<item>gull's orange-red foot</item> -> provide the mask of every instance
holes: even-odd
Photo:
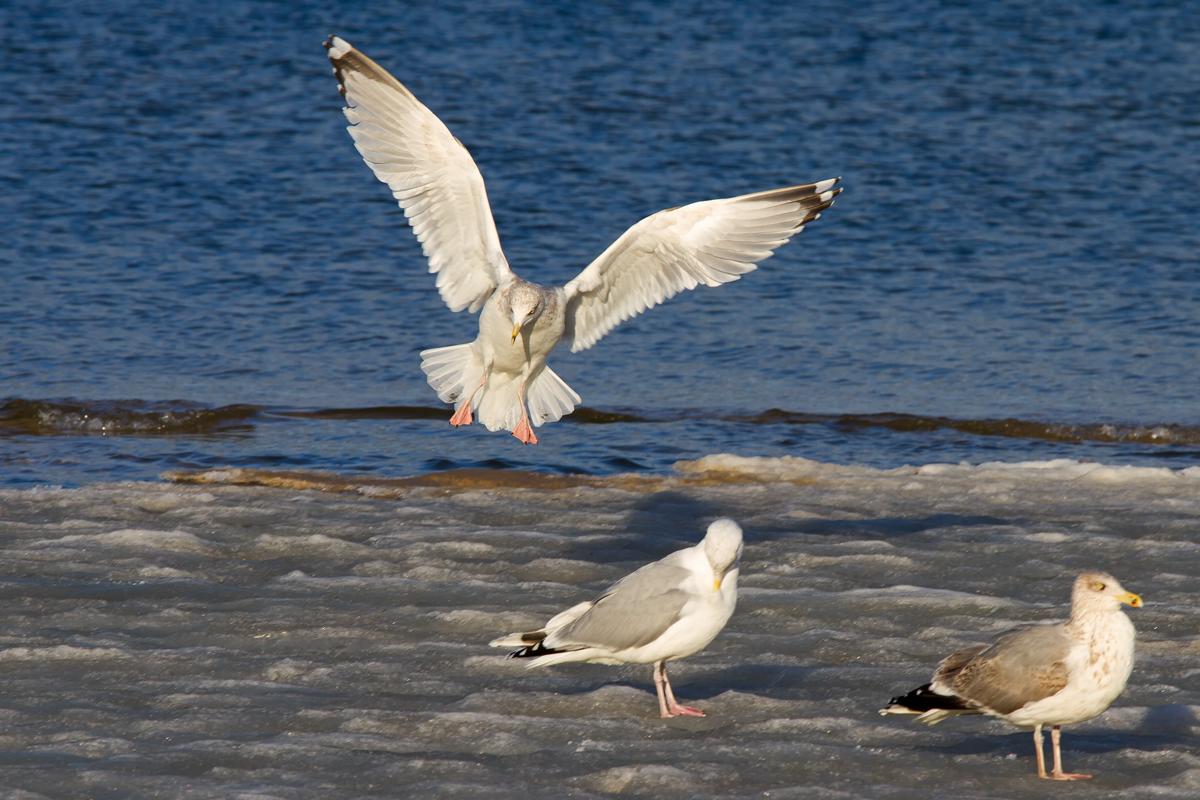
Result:
[[[455,427],[463,425],[470,425],[472,422],[472,413],[470,399],[458,408],[450,420],[450,424]]]
[[[525,444],[537,444],[538,441],[527,419],[523,418],[512,432],[513,435]]]
[[[678,715],[691,716],[706,716],[705,712],[698,708],[676,704],[670,704],[668,707],[669,714],[664,716],[674,716]]]

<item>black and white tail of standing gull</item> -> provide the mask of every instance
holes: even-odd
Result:
[[[1024,728],[1033,727],[1039,777],[1060,780],[1087,779],[1091,775],[1062,772],[1059,726],[1090,720],[1107,709],[1122,694],[1133,667],[1135,630],[1120,605],[1142,606],[1141,597],[1127,591],[1108,573],[1093,571],[1080,574],[1073,584],[1070,619],[1062,624],[1024,626],[1001,634],[987,643],[971,646],[949,656],[940,663],[932,681],[905,695],[893,698],[881,714],[918,714],[917,719],[932,725],[948,717],[963,714],[987,714]],[[1045,768],[1042,727],[1052,725],[1053,769],[1049,774]]]
[[[665,663],[695,654],[708,645],[723,628],[735,609],[742,540],[742,528],[731,519],[719,519],[710,525],[703,540],[695,546],[675,552],[628,575],[593,601],[583,602],[551,618],[542,629],[500,637],[489,644],[495,647],[520,647],[508,657],[530,659],[530,668],[575,661],[606,664],[653,663],[660,713],[663,718],[680,715],[705,716],[702,710],[677,703],[666,673]]]
[[[565,287],[546,287],[519,278],[511,269],[502,251],[481,174],[467,150],[437,117],[387,71],[339,37],[331,36],[325,44],[346,106],[344,110],[355,145],[378,179],[389,186],[421,243],[443,301],[453,310],[481,311],[478,337],[471,343],[422,351],[422,369],[441,400],[456,405],[451,425],[470,425],[474,416],[491,431],[506,429],[525,444],[537,444],[533,429],[573,411],[581,398],[545,364],[548,356],[560,341],[576,352],[587,349],[619,323],[697,285],[718,286],[748,273],[832,204],[839,178],[694,204],[659,212],[637,222]]]

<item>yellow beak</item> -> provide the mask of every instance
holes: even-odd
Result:
[[[518,323],[514,325],[512,335],[510,343],[514,343],[520,331],[521,325]]]
[[[713,586],[713,591],[719,591],[721,584],[721,578],[715,578]]]
[[[1138,608],[1143,606],[1143,602],[1139,595],[1129,592],[1120,598],[1121,602],[1128,603],[1131,607]]]

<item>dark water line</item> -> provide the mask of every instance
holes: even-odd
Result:
[[[881,427],[911,433],[949,429],[980,436],[995,436],[1037,439],[1055,442],[1084,442],[1160,444],[1200,444],[1200,427],[1164,423],[1160,424],[1072,423],[1031,421],[1013,418],[993,419],[957,419],[941,416],[931,417],[897,413],[830,415],[807,414],[771,409],[761,414],[748,417],[722,417],[727,420],[759,424],[820,424],[851,428]]]
[[[122,401],[36,400],[13,398],[0,405],[0,435],[61,436],[87,434],[109,436],[122,435],[165,436],[246,432],[258,424],[296,420],[346,421],[429,420],[449,419],[451,412],[446,408],[415,406],[380,406],[359,408],[279,409],[249,404],[233,404],[209,409],[187,401]],[[993,419],[964,419],[896,413],[860,414],[814,414],[773,408],[758,414],[725,414],[695,409],[671,411],[655,415],[626,410],[618,412],[580,407],[561,422],[586,425],[633,424],[669,424],[686,420],[761,426],[825,426],[850,432],[880,428],[912,435],[948,429],[981,437],[1002,437],[1066,443],[1130,443],[1154,445],[1200,445],[1200,427],[1166,423],[1048,422],[1013,418]]]
[[[0,435],[22,434],[48,436],[78,434],[119,435],[133,434],[148,435],[172,435],[225,432],[249,430],[249,421],[261,416],[263,407],[241,404],[211,408],[181,400],[163,401],[119,400],[115,401],[41,400],[8,398],[0,406]]]

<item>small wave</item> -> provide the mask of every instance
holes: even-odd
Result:
[[[359,408],[332,408],[309,411],[302,410],[290,411],[274,411],[273,414],[277,416],[306,419],[349,420],[430,419],[449,419],[453,413],[452,409],[417,406],[378,406]]]
[[[312,419],[376,420],[401,419],[449,419],[454,411],[449,407],[405,406],[379,406],[360,408],[333,408],[316,410],[276,411],[271,412],[277,416]],[[580,424],[602,424],[639,422],[650,421],[629,413],[604,411],[579,406],[564,421]]]
[[[93,402],[28,400],[7,399],[0,407],[0,433],[41,435],[90,434],[111,435],[122,434],[163,435],[208,433],[250,429],[249,420],[257,416],[262,408],[249,405],[232,405],[215,408],[207,408],[180,401],[160,403],[134,400]]]
[[[580,406],[573,413],[564,419],[574,418],[577,423],[587,424],[637,423],[655,421],[629,413],[603,411]]]
[[[240,404],[209,408],[185,401],[52,401],[12,398],[0,404],[0,434],[62,435],[71,434],[125,435],[134,434],[163,435],[249,431],[255,422],[293,420],[447,420],[452,412],[448,407],[414,406],[382,406],[355,408],[289,409]],[[1174,424],[1060,423],[1005,418],[965,419],[897,413],[859,414],[815,414],[774,409],[754,414],[724,414],[692,409],[642,416],[632,409],[609,411],[580,407],[562,421],[573,424],[596,425],[627,423],[651,424],[703,419],[751,425],[822,425],[851,432],[874,428],[917,434],[947,429],[973,435],[1023,438],[1066,443],[1128,443],[1158,445],[1200,445],[1200,427]]]
[[[1032,421],[1011,418],[970,420],[891,413],[852,415],[819,415],[772,409],[757,415],[721,417],[726,420],[755,424],[815,424],[839,426],[850,429],[880,427],[903,432],[917,433],[948,429],[981,436],[997,436],[1015,438],[1028,438],[1071,443],[1090,442],[1160,444],[1200,444],[1200,427],[1171,424],[1145,425],[1099,423],[1063,423]]]
[[[525,470],[464,468],[401,478],[386,478],[364,475],[345,475],[304,470],[286,471],[227,467],[207,470],[174,470],[163,473],[162,478],[176,483],[266,486],[286,489],[357,493],[380,498],[394,498],[414,489],[438,489],[453,493],[493,489],[525,489],[562,490],[591,485],[606,485],[614,480],[581,475],[556,475]]]

